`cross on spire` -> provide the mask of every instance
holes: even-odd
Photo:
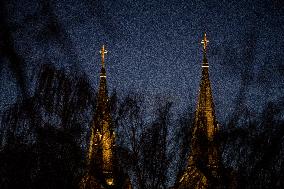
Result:
[[[208,44],[209,41],[207,40],[206,33],[204,33],[204,37],[202,41],[201,40],[201,44],[203,44],[203,48],[204,52],[206,52],[206,48]]]
[[[102,60],[102,65],[104,68],[104,64],[105,54],[107,54],[108,51],[106,50],[104,45],[103,45],[100,51],[101,56]]]

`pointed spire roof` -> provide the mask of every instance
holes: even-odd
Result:
[[[210,79],[209,76],[209,66],[207,58],[207,50],[208,42],[206,34],[204,34],[203,41],[202,39],[201,44],[203,44],[203,55],[202,70],[201,83],[200,81],[199,93],[196,112],[195,117],[195,121],[194,125],[195,129],[196,130],[200,129],[204,131],[207,131],[207,137],[209,140],[213,140],[213,137],[217,128],[217,123],[215,115],[213,98]]]
[[[210,188],[212,184],[211,183],[215,184],[215,180],[216,181],[220,180],[220,166],[221,168],[220,159],[220,155],[218,143],[216,136],[218,129],[217,123],[215,115],[213,98],[212,93],[211,85],[209,77],[209,65],[207,59],[207,51],[208,41],[205,33],[203,39],[201,42],[203,44],[203,48],[202,73],[199,90],[198,100],[197,105],[192,133],[191,146],[191,153],[188,160],[188,166],[187,168],[179,179],[180,179],[177,184],[177,188]]]
[[[100,51],[101,57],[101,67],[100,78],[98,94],[97,99],[97,105],[96,110],[95,119],[99,119],[99,120],[94,120],[99,122],[100,119],[106,119],[102,117],[109,117],[110,115],[108,101],[108,97],[107,82],[106,78],[105,61],[105,55],[106,55],[108,51],[106,50],[105,45],[103,45]]]
[[[107,89],[106,73],[105,66],[105,55],[107,52],[104,45],[103,45],[100,51],[101,55],[101,68],[100,77],[99,88],[97,96],[97,101],[95,113],[91,130],[91,134],[88,155],[86,176],[82,181],[82,187],[86,189],[87,188],[119,188],[122,184],[127,183],[127,180],[122,180],[121,174],[115,171],[121,171],[117,169],[118,163],[115,154],[115,135],[112,122],[110,107]],[[131,186],[131,182],[127,184]]]

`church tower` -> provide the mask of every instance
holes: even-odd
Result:
[[[93,122],[91,128],[91,134],[88,152],[87,157],[87,165],[85,175],[80,184],[80,189],[131,189],[130,179],[127,174],[122,171],[119,166],[115,154],[116,150],[115,145],[115,133],[113,127],[111,116],[109,100],[107,88],[106,72],[105,67],[105,56],[107,53],[107,51],[103,45],[100,51],[101,57],[101,68],[100,77],[99,88],[97,96],[97,101],[95,113],[93,118]]]
[[[211,85],[209,77],[209,64],[207,58],[207,48],[208,42],[207,38],[205,33],[202,42],[203,48],[202,75],[199,90],[199,94],[198,99],[194,122],[192,130],[191,153],[188,162],[188,166],[181,176],[177,181],[177,188],[181,189],[184,188],[194,188],[198,189],[205,188],[211,188],[217,185],[220,179],[220,156],[218,148],[218,142],[216,139],[218,132],[218,125],[215,114],[214,107]]]
[[[114,142],[114,132],[112,126],[112,122],[110,112],[109,100],[108,96],[107,87],[106,75],[105,64],[105,55],[107,52],[103,44],[101,51],[100,50],[101,56],[101,61],[102,65],[100,74],[100,78],[99,89],[97,99],[97,104],[92,127],[91,133],[91,137],[89,150],[88,159],[90,163],[94,161],[98,164],[93,167],[97,167],[97,169],[101,170],[102,174],[97,176],[102,178],[108,185],[114,185],[113,159]]]
[[[218,163],[218,156],[216,140],[216,136],[218,132],[218,126],[217,121],[215,115],[213,98],[212,93],[211,85],[209,77],[209,65],[207,59],[206,50],[208,42],[207,38],[205,33],[204,38],[201,43],[203,44],[203,54],[202,71],[202,75],[200,84],[199,93],[196,112],[195,113],[195,117],[192,136],[193,136],[191,145],[192,151],[192,158],[189,163],[196,163],[206,165],[211,168],[215,167]]]
[[[110,188],[115,185],[114,174],[113,157],[115,140],[115,136],[114,131],[112,127],[112,123],[110,111],[109,101],[107,87],[106,75],[105,64],[105,55],[107,52],[103,45],[100,51],[101,55],[101,70],[100,75],[99,90],[97,96],[97,102],[93,123],[91,127],[91,134],[88,152],[87,159],[87,167],[86,174],[81,184],[81,188],[89,189]]]

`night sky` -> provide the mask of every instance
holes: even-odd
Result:
[[[120,94],[126,93],[132,90],[143,93],[150,99],[157,95],[173,100],[178,110],[182,110],[189,105],[195,107],[201,73],[202,49],[200,42],[205,31],[209,40],[208,53],[208,59],[210,67],[210,77],[212,85],[217,116],[220,121],[224,121],[228,115],[232,114],[237,96],[243,94],[245,98],[242,103],[258,113],[265,103],[272,100],[277,102],[283,99],[284,89],[284,3],[280,0],[241,0],[229,1],[205,0],[201,1],[179,0],[107,0],[103,1],[89,0],[55,0],[47,2],[32,0],[10,0],[5,6],[7,22],[12,34],[15,48],[25,62],[21,65],[31,95],[33,88],[34,69],[45,63],[53,63],[56,67],[65,69],[67,73],[74,70],[87,74],[94,90],[98,88],[100,61],[99,49],[104,43],[109,52],[106,57],[106,63],[108,87],[111,92],[115,87]],[[0,108],[1,112],[16,101],[18,87],[18,83],[6,57],[0,53],[0,87]]]

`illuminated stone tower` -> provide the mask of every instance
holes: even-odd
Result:
[[[110,110],[110,104],[108,96],[107,87],[105,64],[105,55],[107,52],[103,45],[100,51],[101,55],[101,68],[100,77],[99,88],[97,96],[97,102],[96,107],[95,114],[93,118],[93,123],[91,127],[91,134],[87,158],[87,164],[86,171],[85,175],[80,184],[80,189],[131,189],[130,179],[120,168],[115,154],[116,150],[115,145],[115,134],[113,128]]]
[[[201,43],[203,44],[203,52],[202,73],[200,85],[197,105],[192,133],[191,148],[191,154],[188,163],[188,167],[177,181],[177,188],[194,188],[198,189],[205,188],[211,188],[217,185],[221,177],[220,174],[220,157],[218,147],[219,146],[216,138],[218,131],[218,126],[217,121],[215,116],[213,99],[211,86],[209,76],[209,66],[206,53],[207,49],[208,41],[205,33],[204,37]]]
[[[107,52],[103,45],[101,51],[100,49],[102,68],[101,66],[99,89],[97,99],[97,103],[95,113],[93,120],[93,124],[91,128],[91,136],[89,146],[87,161],[87,171],[86,175],[82,181],[81,188],[91,189],[96,188],[112,188],[115,184],[114,176],[113,155],[115,140],[115,135],[112,126],[112,122],[110,112],[109,99],[108,97],[105,64],[105,55]],[[82,188],[82,184],[84,185]]]

